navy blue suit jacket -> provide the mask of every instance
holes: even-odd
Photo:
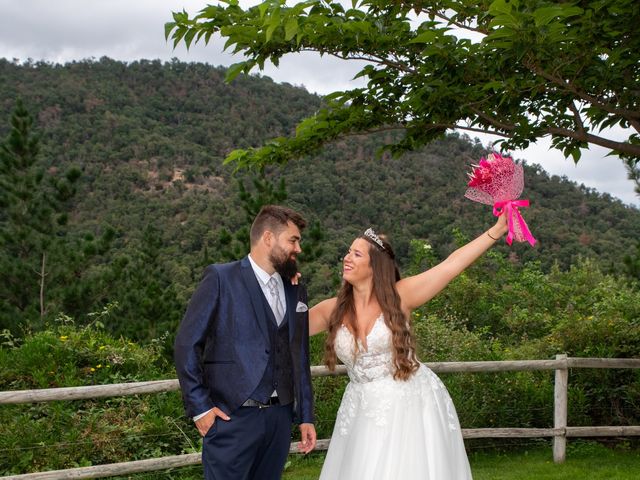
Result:
[[[265,308],[264,295],[252,269],[249,259],[245,259],[225,264],[210,265],[205,269],[203,277],[192,297],[178,331],[174,347],[174,358],[187,415],[193,417],[216,406],[230,415],[248,399],[262,379],[269,357],[270,342],[266,324],[268,312]],[[313,397],[310,372],[308,338],[308,311],[296,312],[299,302],[307,306],[306,288],[299,285],[292,285],[288,279],[283,279],[286,299],[286,313],[289,324],[289,336],[294,378],[294,410],[296,423],[313,423]]]

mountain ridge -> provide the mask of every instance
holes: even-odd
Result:
[[[236,182],[241,181],[254,193],[249,172],[233,176],[233,167],[221,164],[231,149],[258,146],[277,136],[294,134],[297,123],[321,107],[322,99],[299,87],[274,82],[266,76],[240,76],[230,84],[224,83],[225,68],[204,65],[143,60],[127,64],[104,58],[57,65],[42,62],[19,64],[0,59],[0,114],[8,121],[0,123],[0,133],[5,137],[16,98],[21,97],[34,118],[42,142],[41,164],[46,169],[80,168],[82,174],[70,216],[72,232],[96,238],[111,228],[117,233],[109,251],[88,261],[88,269],[97,273],[119,262],[134,262],[140,250],[154,245],[154,275],[161,275],[163,288],[171,287],[177,303],[185,303],[206,262],[226,260],[219,241],[224,232],[237,232],[248,226]],[[302,267],[313,294],[328,295],[335,287],[334,268],[354,235],[370,226],[390,236],[402,267],[409,263],[411,240],[420,239],[432,245],[436,255],[443,259],[456,245],[456,232],[470,239],[495,222],[490,207],[464,199],[469,166],[487,152],[479,142],[453,133],[418,151],[395,158],[377,153],[389,133],[342,139],[324,147],[318,154],[264,170],[264,179],[275,184],[284,179],[287,187],[287,201],[324,230],[321,253]],[[634,255],[640,229],[640,211],[606,195],[525,164],[525,192],[532,205],[521,210],[539,244],[533,249],[527,243],[496,247],[514,263],[539,262],[547,271],[555,264],[567,269],[581,257],[593,257],[606,272],[624,273],[623,256]],[[93,296],[98,304],[118,295],[102,285],[103,294]]]

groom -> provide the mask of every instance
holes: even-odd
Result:
[[[176,336],[174,358],[187,415],[192,417],[203,439],[202,461],[206,480],[232,480],[236,479],[275,480],[280,479],[287,457],[291,440],[291,425],[294,420],[300,424],[301,438],[300,450],[306,454],[315,447],[316,434],[313,422],[313,401],[308,352],[308,314],[306,291],[302,286],[292,285],[290,280],[297,274],[296,256],[301,252],[300,241],[306,222],[300,214],[285,207],[269,205],[263,207],[253,222],[250,233],[251,245],[250,254],[242,260],[224,264],[209,265],[189,304]]]

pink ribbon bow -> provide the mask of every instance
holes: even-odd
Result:
[[[536,243],[536,239],[532,235],[524,219],[519,211],[519,207],[529,207],[529,200],[511,200],[495,202],[493,206],[493,214],[497,217],[504,213],[506,215],[508,227],[508,234],[506,238],[506,243],[511,245],[514,238],[518,241],[528,241],[532,247]]]

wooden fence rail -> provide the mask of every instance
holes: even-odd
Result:
[[[468,362],[441,362],[424,364],[437,373],[465,373],[555,370],[554,403],[554,428],[494,428],[462,429],[463,438],[534,438],[553,437],[553,457],[557,464],[565,461],[567,438],[584,437],[640,436],[640,426],[611,426],[577,427],[567,426],[568,374],[570,368],[640,368],[640,359],[580,358],[570,358],[565,355],[557,355],[555,360],[488,361]],[[177,379],[105,385],[0,392],[0,404],[17,404],[88,399],[175,391],[180,389]],[[163,470],[201,464],[201,453],[194,453],[138,461],[0,477],[0,480],[58,480],[100,478]],[[312,366],[311,372],[314,377],[346,374],[346,368],[339,365],[333,373],[323,366]],[[317,450],[327,450],[330,439],[320,439],[317,444]],[[297,453],[297,443],[292,443],[290,453]]]

